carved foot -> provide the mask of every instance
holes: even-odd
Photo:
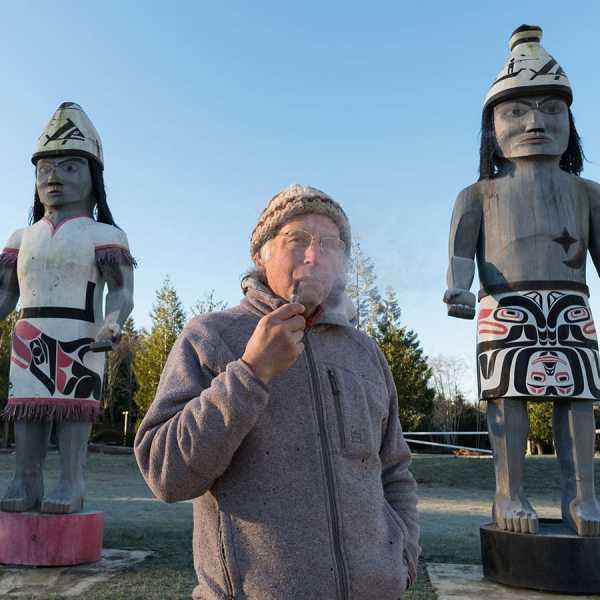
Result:
[[[537,533],[539,529],[538,515],[527,500],[522,498],[512,499],[497,495],[495,499],[492,514],[498,528],[519,533]]]
[[[43,481],[41,475],[28,478],[21,478],[15,477],[10,484],[6,493],[0,502],[0,510],[10,512],[24,512],[30,510],[36,510],[39,506],[40,499],[43,495]]]
[[[563,519],[566,519],[572,529],[576,531],[579,536],[600,536],[600,506],[595,498],[584,500],[576,498],[569,503],[569,508],[568,512],[563,511]]]
[[[71,513],[81,511],[83,507],[84,485],[82,481],[60,481],[56,488],[43,499],[40,511],[46,513]]]

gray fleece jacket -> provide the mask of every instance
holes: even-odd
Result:
[[[240,305],[222,312],[201,315],[189,321],[170,353],[154,401],[141,424],[135,442],[135,454],[145,480],[158,498],[170,502],[194,498],[193,553],[198,582],[192,597],[199,600],[397,600],[416,574],[419,534],[415,480],[409,471],[410,454],[399,424],[395,386],[384,357],[372,339],[351,326],[345,316],[329,306],[305,334],[305,351],[291,368],[265,386],[240,359],[259,318],[285,302],[254,280],[246,280],[246,295]]]

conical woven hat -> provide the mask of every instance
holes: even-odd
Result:
[[[34,164],[43,156],[53,156],[65,154],[75,154],[95,159],[103,169],[103,154],[101,140],[94,126],[84,111],[78,104],[70,102],[64,102],[57,109],[37,141],[32,160]]]
[[[484,108],[505,100],[519,96],[549,94],[555,94],[564,97],[570,106],[572,99],[572,91],[570,83],[565,72],[557,62],[541,45],[542,29],[534,25],[522,25],[513,32],[509,43],[511,54],[489,89],[484,102]]]

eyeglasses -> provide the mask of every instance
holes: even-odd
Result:
[[[563,99],[555,98],[547,98],[540,101],[527,101],[523,100],[509,101],[503,103],[498,107],[500,112],[503,116],[508,118],[519,119],[524,117],[534,110],[536,110],[547,115],[557,115],[563,113],[566,108],[566,104]]]
[[[330,236],[317,237],[306,231],[301,229],[295,229],[280,233],[275,237],[280,236],[285,237],[285,247],[294,252],[304,252],[309,248],[313,241],[318,244],[321,253],[330,255],[337,254],[344,252],[346,248],[345,242],[338,237]]]

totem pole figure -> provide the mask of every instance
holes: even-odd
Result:
[[[39,509],[47,513],[70,513],[82,510],[84,494],[84,465],[92,422],[99,411],[106,350],[119,340],[122,324],[132,309],[134,259],[129,252],[126,234],[115,225],[107,204],[103,178],[103,157],[100,139],[93,125],[80,106],[74,103],[62,103],[39,138],[32,159],[36,169],[36,188],[30,226],[13,233],[0,256],[0,319],[4,319],[20,302],[20,311],[13,335],[8,403],[3,417],[14,419],[16,446],[16,473],[0,503],[1,510],[19,512]],[[44,495],[43,468],[52,422],[56,424],[60,456],[60,481],[55,489]],[[103,320],[103,292],[105,283],[108,289]]]
[[[586,286],[586,256],[588,251],[600,273],[600,184],[578,177],[583,168],[583,154],[571,111],[572,91],[565,71],[541,46],[542,31],[539,27],[522,25],[510,37],[511,56],[488,91],[483,110],[479,181],[460,192],[454,207],[449,243],[448,289],[444,296],[450,316],[471,319],[475,314],[475,296],[469,291],[474,276],[476,256],[480,281],[477,348],[479,398],[487,401],[488,428],[494,456],[496,484],[493,518],[499,529],[524,533],[538,533],[539,518],[523,493],[523,468],[528,429],[527,401],[553,401],[553,434],[560,465],[563,520],[581,536],[600,535],[600,509],[594,493],[593,464],[595,429],[592,403],[600,398],[600,379],[598,345]]]

